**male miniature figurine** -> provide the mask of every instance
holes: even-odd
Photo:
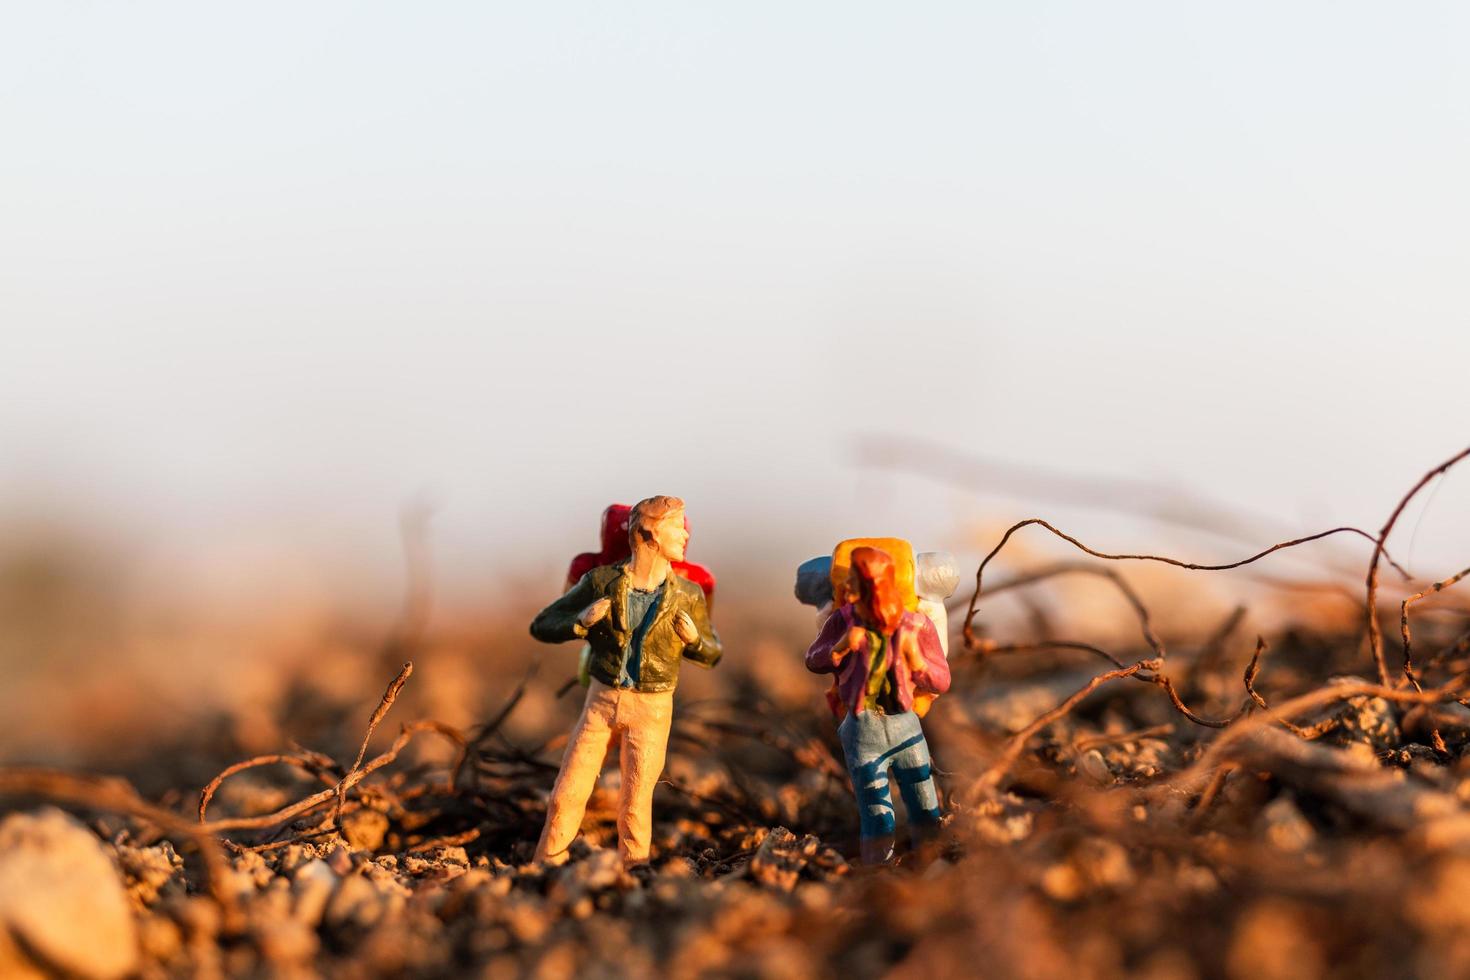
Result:
[[[615,503],[609,505],[602,513],[600,528],[600,550],[596,552],[585,552],[577,554],[570,563],[564,592],[573,588],[585,573],[597,566],[615,564],[631,556],[627,524],[633,508],[625,504]],[[716,581],[712,572],[703,565],[682,560],[671,563],[676,573],[700,586],[704,593],[707,607],[712,613],[713,597]],[[583,645],[579,656],[577,680],[585,688],[590,680],[590,646]],[[687,516],[684,527],[688,530]]]
[[[549,803],[546,822],[534,857],[549,864],[562,864],[578,831],[614,732],[621,736],[618,847],[625,864],[646,863],[650,853],[652,795],[664,763],[675,689],[681,658],[712,668],[721,657],[721,643],[711,626],[704,594],[699,586],[673,573],[672,563],[682,561],[688,537],[682,499],[655,495],[636,504],[628,519],[630,558],[620,563],[592,568],[567,592],[536,616],[529,629],[542,642],[562,642],[585,638],[591,649],[589,689],[581,715],[571,734]]]

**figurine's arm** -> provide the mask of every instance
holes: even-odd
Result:
[[[542,642],[555,643],[584,638],[589,630],[579,620],[581,612],[598,599],[591,583],[589,571],[571,589],[540,612],[533,620],[530,626],[531,635]]]
[[[936,627],[928,617],[920,616],[922,623],[917,639],[920,665],[910,665],[916,685],[933,694],[941,694],[949,690],[951,678],[948,661],[945,657]]]
[[[847,620],[840,610],[834,610],[828,617],[817,637],[806,652],[805,662],[808,670],[818,673],[829,673],[835,671],[841,658],[840,652],[835,659],[834,654],[846,638],[847,630]]]
[[[680,634],[680,639],[686,643],[682,657],[706,667],[716,666],[722,655],[722,644],[710,622],[707,604],[702,593],[690,601],[687,613],[680,613],[691,620],[696,635],[692,641]]]

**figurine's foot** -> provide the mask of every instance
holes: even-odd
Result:
[[[863,864],[872,866],[886,864],[890,862],[893,856],[894,848],[894,838],[892,834],[865,838],[860,839],[860,858]]]
[[[945,842],[940,835],[939,825],[918,825],[911,827],[911,850],[905,862],[916,869],[924,869],[942,858]]]
[[[645,860],[640,862],[625,863],[624,868],[626,874],[644,886],[648,886],[656,876],[656,871],[650,862]]]
[[[558,867],[564,865],[570,858],[570,849],[566,849],[556,854],[543,854],[538,852],[533,860],[547,867]]]
[[[909,829],[912,846],[917,850],[931,847],[941,841],[942,825],[939,820],[926,820],[910,821]]]

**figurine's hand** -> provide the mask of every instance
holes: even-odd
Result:
[[[593,602],[582,611],[578,618],[579,623],[585,628],[589,628],[607,615],[611,605],[610,599],[602,598]]]
[[[913,636],[907,636],[904,642],[900,642],[900,652],[911,672],[922,672],[926,666],[917,641]]]
[[[699,633],[692,619],[687,612],[679,611],[673,619],[673,628],[678,638],[688,646],[699,642]]]
[[[855,626],[850,628],[839,640],[832,650],[831,659],[833,665],[838,666],[855,647],[863,641],[865,631],[860,627]]]

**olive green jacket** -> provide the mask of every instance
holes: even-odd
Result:
[[[611,687],[617,683],[625,646],[633,630],[626,620],[628,594],[632,584],[624,563],[600,566],[586,573],[569,591],[539,613],[531,623],[530,632],[539,641],[553,643],[585,638],[591,649],[590,674]],[[638,691],[648,693],[674,690],[682,657],[706,667],[715,666],[722,654],[721,643],[710,622],[702,589],[670,570],[662,587],[662,593],[642,641]],[[680,610],[689,614],[699,634],[698,642],[686,645],[673,630],[673,619]],[[579,614],[588,606],[602,597],[611,601],[609,613],[589,628],[578,623]]]

